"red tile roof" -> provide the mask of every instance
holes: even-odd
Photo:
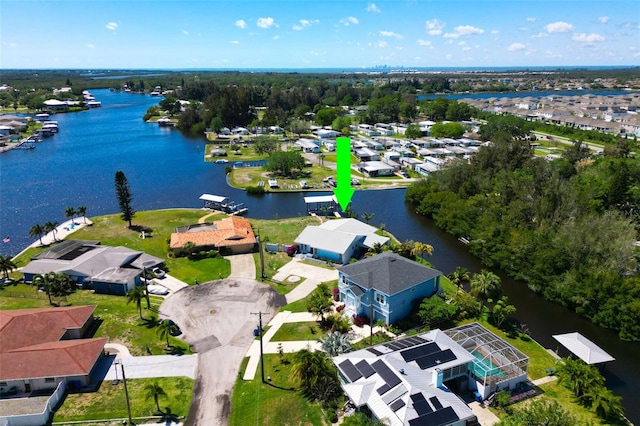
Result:
[[[194,243],[196,247],[206,246],[225,247],[250,244],[253,244],[257,242],[248,219],[232,216],[221,220],[214,222],[215,230],[208,229],[199,231],[195,230],[189,232],[175,233],[171,234],[170,249],[177,249],[181,248],[188,242]]]
[[[0,380],[4,381],[11,380],[50,377],[77,376],[88,375],[100,356],[108,338],[88,339],[60,340],[68,329],[82,328],[93,316],[96,306],[73,306],[71,307],[46,308],[0,311]]]

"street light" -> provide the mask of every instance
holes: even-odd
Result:
[[[124,386],[125,397],[128,416],[128,423],[129,425],[133,425],[130,403],[128,392],[127,383],[123,364],[120,360],[116,360],[114,364],[116,373],[117,375],[117,366],[119,365],[121,368],[122,375]]]

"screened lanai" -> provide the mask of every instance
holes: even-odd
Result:
[[[478,323],[472,323],[443,331],[449,337],[464,348],[474,356],[473,365],[469,365],[469,372],[478,383],[493,390],[499,384],[507,381],[511,382],[520,378],[526,380],[529,360],[527,356]]]

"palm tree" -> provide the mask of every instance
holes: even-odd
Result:
[[[501,290],[501,279],[495,274],[486,270],[482,270],[481,272],[474,275],[470,282],[471,288],[471,293],[482,301],[500,296]]]
[[[43,231],[46,233],[50,233],[50,231],[53,235],[54,240],[56,240],[56,234],[57,230],[58,222],[47,221],[43,226]]]
[[[366,212],[362,214],[363,221],[364,220],[368,225],[374,214],[375,213],[368,213]]]
[[[76,212],[77,214],[82,216],[83,217],[83,221],[86,225],[86,217],[87,207],[85,206],[79,206],[78,208],[77,206]]]
[[[424,252],[425,254],[426,252],[429,257],[433,252],[433,246],[432,246],[428,244],[417,241],[414,244],[413,250],[412,251],[414,256],[419,256],[421,259]]]
[[[43,245],[42,239],[42,235],[44,231],[44,230],[43,226],[39,224],[35,224],[30,228],[29,232],[29,236],[34,237],[38,237],[40,241],[40,245]]]
[[[4,275],[4,277],[8,279],[9,277],[9,272],[16,268],[17,268],[17,266],[12,260],[9,256],[4,256],[0,255],[0,270]]]
[[[466,268],[458,266],[455,271],[450,274],[449,277],[451,281],[456,287],[456,294],[458,293],[459,289],[463,287],[464,283],[470,281],[470,276],[468,271]]]
[[[172,334],[176,328],[174,324],[173,324],[168,320],[163,320],[165,321],[161,321],[158,325],[157,331],[161,339],[166,339],[167,348],[168,347],[170,346],[169,342],[169,338]]]
[[[590,400],[591,410],[604,419],[613,419],[620,418],[623,413],[623,409],[621,399],[621,397],[617,396],[609,389],[603,386],[593,386],[584,394],[584,398]]]
[[[142,300],[145,299],[145,294],[144,287],[136,286],[126,293],[127,299],[127,303],[134,302],[138,308],[139,312],[140,319],[143,319],[142,314]]]
[[[153,399],[156,405],[157,411],[161,412],[159,405],[159,397],[162,396],[166,397],[167,395],[161,386],[157,382],[153,382],[145,385],[144,389],[145,399],[148,400]]]
[[[70,217],[72,219],[72,223],[73,221],[77,212],[76,211],[73,207],[67,207],[65,211],[65,217],[68,218]]]
[[[335,331],[327,334],[324,338],[319,338],[317,341],[322,344],[322,348],[329,356],[334,357],[341,354],[349,352],[352,350],[352,347],[347,334],[345,334]]]

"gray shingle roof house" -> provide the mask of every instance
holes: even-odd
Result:
[[[294,241],[298,246],[299,252],[309,254],[316,258],[327,260],[338,263],[345,264],[360,251],[373,247],[375,243],[388,244],[389,238],[381,236],[376,234],[377,228],[352,218],[330,220],[319,226],[307,226]]]
[[[372,317],[374,322],[381,318],[387,324],[391,324],[403,318],[411,312],[413,300],[432,296],[438,291],[441,272],[391,252],[384,252],[373,257],[367,258],[351,264],[338,267],[340,299],[346,306],[345,310],[359,316]]]
[[[139,281],[139,277],[145,268],[149,269],[165,262],[163,259],[124,247],[116,247],[102,246],[99,241],[66,240],[35,256],[30,263],[21,269],[26,282],[31,282],[35,275],[53,272],[66,274],[75,282],[84,286],[92,287],[96,292],[123,295],[134,287]]]

